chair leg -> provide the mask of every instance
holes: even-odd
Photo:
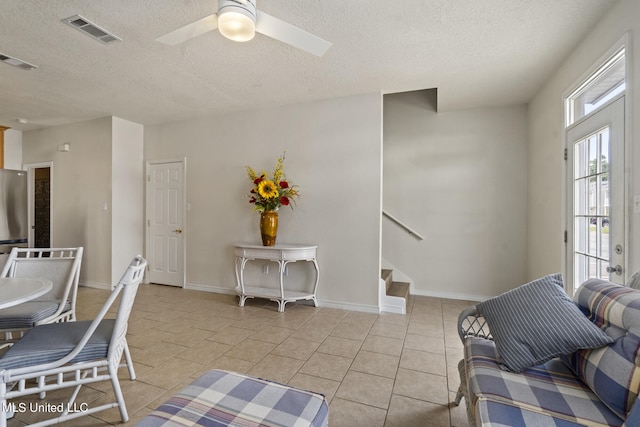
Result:
[[[125,339],[125,345],[123,350],[127,367],[129,372],[130,378],[131,380],[135,380],[136,376],[128,344]]]
[[[6,383],[0,383],[0,391],[3,397],[0,400],[0,427],[7,427],[7,418],[11,418],[14,416],[13,409],[7,399],[5,398],[6,394],[7,387]]]
[[[454,402],[456,406],[459,406],[462,398],[463,398],[463,393],[462,386],[461,384],[458,388]]]
[[[116,401],[117,402],[123,424],[129,419],[123,394],[119,383],[117,371],[118,371],[118,367],[113,368],[110,364],[108,368],[110,375]]]
[[[82,386],[82,384],[78,384],[74,389],[68,401],[67,407],[65,411],[64,410],[64,415],[68,414],[69,407],[70,409],[74,404]],[[82,373],[80,377],[84,380],[90,372],[90,371],[87,370],[83,372]]]
[[[458,362],[458,368],[460,379],[460,384],[458,388],[454,402],[456,406],[459,406],[461,400],[464,396],[464,392],[466,387],[466,368],[464,358]]]

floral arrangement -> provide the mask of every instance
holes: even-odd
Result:
[[[286,177],[283,166],[285,155],[283,154],[278,160],[271,179],[267,173],[262,170],[259,176],[250,166],[246,167],[249,179],[253,182],[254,187],[251,190],[249,196],[249,203],[254,204],[254,210],[261,212],[273,210],[277,210],[281,205],[293,207],[295,202],[295,198],[300,196],[297,186],[292,184]]]

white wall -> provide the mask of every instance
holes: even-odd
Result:
[[[113,226],[111,232],[111,283],[115,285],[134,256],[144,252],[144,129],[142,125],[119,118],[112,117],[112,184],[111,205]]]
[[[278,242],[319,244],[318,259],[320,266],[319,298],[323,304],[367,310],[377,310],[377,287],[379,272],[382,100],[380,94],[369,94],[319,102],[225,115],[147,127],[145,131],[145,157],[147,161],[187,157],[187,200],[191,207],[186,224],[187,286],[229,291],[235,287],[233,244],[241,241],[259,243],[258,214],[253,211],[245,196],[252,187],[244,171],[246,164],[257,169],[273,170],[277,158],[286,150],[285,172],[300,188],[302,196],[293,210],[283,207],[279,212]]]
[[[23,160],[25,164],[47,162],[53,162],[52,175],[52,247],[85,246],[81,274],[81,284],[108,289],[120,276],[133,255],[142,251],[143,215],[143,191],[142,126],[116,118],[108,117],[89,121],[37,130],[23,132]],[[65,143],[70,143],[70,152],[59,152],[57,147]],[[117,259],[112,260],[112,253],[117,253]]]
[[[383,258],[414,280],[415,294],[468,299],[480,299],[496,295],[523,283],[525,277],[526,225],[527,212],[526,163],[527,125],[525,106],[478,109],[454,112],[436,113],[423,92],[384,95],[384,167],[383,206],[385,210],[424,236],[425,240],[419,241],[388,220],[383,220]]]
[[[564,201],[562,192],[564,164],[562,158],[563,148],[563,110],[562,97],[596,62],[604,54],[627,32],[631,31],[631,42],[627,52],[627,60],[632,62],[633,75],[628,77],[630,99],[633,109],[630,113],[632,133],[631,139],[626,141],[630,155],[626,159],[631,177],[627,200],[632,200],[632,194],[640,194],[640,133],[635,125],[640,123],[640,42],[637,37],[640,32],[640,2],[633,0],[619,0],[583,40],[542,89],[529,104],[528,118],[529,122],[528,179],[529,215],[527,257],[527,277],[531,279],[550,273],[560,271],[563,266],[564,249],[563,238],[564,225],[563,208]],[[630,233],[627,272],[640,270],[640,214],[633,213],[629,202]]]
[[[97,286],[111,285],[111,276],[111,117],[73,124],[23,132],[23,158],[24,164],[53,161],[51,191],[52,215],[52,246],[62,247],[85,246],[80,279],[85,283]],[[57,147],[65,143],[70,143],[70,152],[58,152]]]

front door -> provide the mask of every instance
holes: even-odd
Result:
[[[167,162],[147,162],[146,204],[147,220],[147,254],[149,269],[147,276],[149,282],[183,287],[185,283],[185,273],[184,266],[185,262],[184,247],[185,232],[184,227],[184,210],[185,206],[184,197],[184,161],[171,161]]]
[[[567,176],[570,180],[567,184],[568,199],[567,256],[567,283],[570,291],[574,291],[581,283],[590,278],[600,278],[623,284],[624,280],[625,239],[624,172],[624,101],[624,95],[592,115],[579,122],[567,131]]]

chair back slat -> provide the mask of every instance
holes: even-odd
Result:
[[[40,320],[37,324],[69,320],[75,320],[75,309],[80,271],[83,252],[83,247],[75,248],[13,248],[1,272],[0,277],[33,278],[42,278],[50,280],[53,286],[49,292],[32,301],[54,301],[59,302],[59,307],[55,314],[45,319]]]

